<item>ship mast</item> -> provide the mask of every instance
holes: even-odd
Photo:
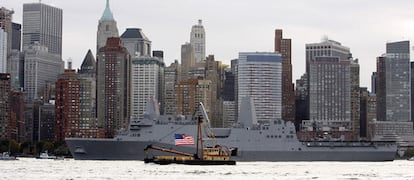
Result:
[[[199,114],[199,116],[197,116],[197,137],[196,150],[195,154],[198,156],[199,149],[199,145],[200,143],[201,153],[201,159],[202,159],[204,155],[203,148],[203,144],[202,137],[201,126],[202,118]]]

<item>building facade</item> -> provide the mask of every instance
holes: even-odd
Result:
[[[145,35],[140,28],[127,28],[126,30],[121,36],[122,43],[125,48],[127,48],[128,52],[130,53],[131,57],[136,57],[145,56],[150,57],[151,55],[151,42]]]
[[[210,90],[211,81],[207,80],[197,79],[191,79],[187,81],[182,81],[176,85],[177,93],[177,114],[184,115],[192,115],[199,110],[198,107],[199,102],[202,102],[205,108],[206,112],[210,118],[210,113],[211,101],[210,94],[211,94]]]
[[[126,48],[123,47],[120,38],[108,38],[107,45],[99,50],[97,58],[97,110],[98,124],[99,128],[105,128],[105,137],[113,137],[118,129],[127,129],[128,127],[130,116],[130,88],[131,74],[130,70],[131,66],[131,59],[129,53]]]
[[[190,37],[190,43],[193,47],[194,51],[194,55],[195,61],[196,63],[200,63],[204,61],[206,57],[206,36],[205,32],[204,27],[202,24],[202,19],[198,20],[198,24],[192,26]]]
[[[8,46],[7,41],[8,33],[2,29],[0,27],[0,73],[6,73],[7,71],[7,48]]]
[[[411,119],[411,100],[410,93],[411,95],[410,64],[410,48],[409,41],[402,41],[398,42],[386,43],[386,54],[377,58],[377,73],[378,77],[377,92],[377,100],[378,104],[377,119],[378,123],[375,131],[376,135],[381,136],[389,134],[396,134],[400,136],[413,136],[413,125]]]
[[[291,49],[291,39],[287,39],[283,38],[283,31],[280,29],[275,29],[275,52],[282,54],[282,120],[288,121],[295,122],[295,102],[294,85],[292,82],[292,65],[291,60],[292,62]],[[298,126],[297,124],[294,125]]]
[[[11,116],[10,118],[11,113],[10,109],[11,83],[10,74],[4,73],[0,73],[0,139],[4,140],[5,139],[10,139],[14,136],[15,136],[16,127],[15,123],[11,121]]]
[[[195,66],[195,61],[194,50],[193,46],[189,43],[188,43],[181,45],[181,81],[186,81],[190,79],[191,79],[190,74],[191,69]]]
[[[143,115],[146,110],[148,100],[155,98],[160,104],[162,110],[164,106],[164,70],[165,66],[163,62],[158,58],[152,57],[146,57],[142,56],[132,58],[131,65],[131,111],[131,116],[140,120],[143,120]]]
[[[33,43],[37,42],[41,45],[47,47],[49,52],[56,55],[61,59],[62,55],[62,31],[63,17],[63,13],[62,9],[58,8],[48,5],[40,3],[28,3],[23,5],[23,50],[29,48]]]
[[[110,8],[109,1],[110,0],[106,0],[106,7],[101,18],[100,19],[98,24],[97,37],[97,47],[96,52],[98,53],[102,47],[106,46],[107,39],[111,37],[119,37],[119,31],[118,33],[117,23],[114,18]]]
[[[26,49],[24,53],[24,88],[26,95],[26,101],[30,103],[35,99],[42,99],[44,90],[43,92],[42,90],[49,81],[54,83],[57,79],[59,74],[63,72],[64,67],[64,63],[60,59],[59,55],[49,53],[46,47],[42,46],[38,44],[34,44]]]
[[[260,123],[267,123],[282,118],[282,101],[281,103],[282,95],[282,62],[280,54],[263,52],[239,52],[237,80],[238,98],[238,112],[240,112],[240,105],[243,98],[252,98],[257,116],[257,122],[252,122],[253,124]]]
[[[165,104],[164,107],[164,111],[166,115],[173,115],[177,114],[177,98],[176,93],[177,95],[176,86],[181,81],[180,77],[181,73],[181,66],[176,59],[175,62],[170,64],[170,66],[166,67],[164,72],[165,78],[165,96],[164,100]]]

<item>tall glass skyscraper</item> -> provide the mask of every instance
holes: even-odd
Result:
[[[27,49],[29,46],[35,42],[37,42],[42,46],[48,47],[48,53],[56,54],[60,57],[62,57],[62,9],[50,6],[45,4],[39,3],[29,3],[23,5],[23,50]]]
[[[276,53],[266,52],[240,52],[238,62],[237,84],[238,92],[238,112],[240,112],[240,107],[242,99],[249,98],[253,101],[257,117],[257,122],[251,122],[254,124],[260,122],[270,122],[274,120],[282,118],[282,68],[281,55]]]

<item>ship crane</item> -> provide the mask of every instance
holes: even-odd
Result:
[[[185,156],[194,157],[194,154],[187,153],[183,152],[170,149],[164,148],[157,146],[149,145],[143,150],[146,152],[149,150],[147,149],[152,149],[160,151],[165,152],[181,155]]]

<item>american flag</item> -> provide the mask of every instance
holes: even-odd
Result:
[[[175,144],[176,146],[183,145],[192,145],[194,144],[194,140],[192,136],[188,136],[184,134],[175,134]]]

